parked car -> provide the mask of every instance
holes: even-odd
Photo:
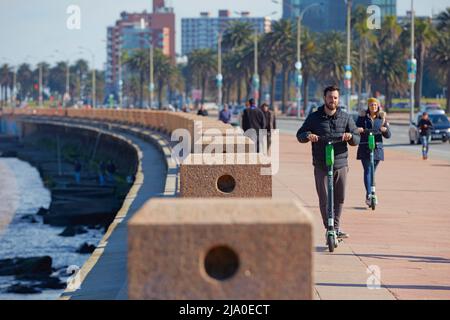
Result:
[[[433,128],[431,134],[431,140],[440,140],[445,143],[445,142],[450,141],[450,122],[448,118],[445,113],[440,110],[435,111],[428,111],[430,120],[433,124]],[[420,144],[420,140],[419,131],[417,126],[422,116],[422,111],[415,116],[415,122],[411,124],[409,130],[409,134],[410,144]]]
[[[407,109],[411,107],[410,106],[409,103],[405,102],[400,102],[395,104],[394,103],[393,108],[403,109]]]

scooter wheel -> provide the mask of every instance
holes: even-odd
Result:
[[[330,252],[334,252],[334,251],[337,246],[335,239],[336,238],[332,235],[329,235],[328,238],[327,242],[328,246]]]
[[[374,200],[371,205],[372,211],[375,211],[376,207],[376,204]]]

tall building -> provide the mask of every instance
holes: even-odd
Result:
[[[314,32],[321,32],[333,30],[338,31],[346,31],[346,18],[347,6],[345,0],[283,0],[283,18],[288,19],[293,19],[297,17],[304,8],[314,3],[323,3],[322,7],[315,7],[310,9],[304,16],[302,24]],[[393,16],[397,16],[397,0],[353,0],[352,4],[353,10],[358,6],[367,7],[371,5],[376,5],[380,7],[381,11],[381,18],[392,15]]]
[[[226,10],[219,10],[218,17],[211,17],[209,12],[201,12],[200,17],[194,18],[182,18],[182,55],[187,55],[194,50],[207,48],[216,49],[218,42],[218,34],[223,33],[230,24],[237,21],[250,23],[257,29],[258,33],[266,33],[271,31],[271,17],[251,17],[249,12],[241,12],[240,17],[231,17],[230,11]]]
[[[122,12],[120,19],[116,21],[115,25],[107,28],[107,58],[105,76],[106,86],[105,84],[106,97],[113,93],[117,100],[119,88],[119,83],[120,79],[119,72],[122,71],[122,78],[124,78],[121,62],[121,55],[128,52],[129,53],[137,49],[150,49],[150,44],[155,48],[160,48],[165,55],[170,56],[174,62],[176,57],[175,46],[175,16],[173,8],[165,7],[165,0],[153,0],[153,13],[148,13],[145,11],[141,13],[134,13]]]

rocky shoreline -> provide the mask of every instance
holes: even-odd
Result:
[[[136,163],[131,162],[128,167],[121,162],[113,179],[100,185],[99,178],[98,163],[112,159],[119,154],[117,148],[111,149],[111,140],[104,149],[100,147],[94,136],[90,137],[82,133],[80,138],[76,133],[62,134],[58,135],[58,146],[59,150],[55,150],[55,133],[48,129],[35,131],[21,139],[10,137],[0,136],[0,157],[13,157],[27,162],[37,168],[44,183],[51,193],[51,204],[49,208],[41,208],[35,215],[31,214],[22,216],[20,221],[32,224],[42,223],[54,227],[65,227],[58,236],[65,239],[88,233],[89,230],[101,230],[103,234],[112,222],[131,186],[127,178],[136,169]],[[54,269],[53,260],[51,256],[21,257],[19,252],[17,257],[0,260],[0,277],[13,276],[14,280],[4,293],[27,294],[37,294],[47,289],[62,290],[68,285],[59,278],[71,276],[64,273],[66,268]],[[90,254],[96,249],[96,244],[85,242],[77,248],[76,253],[86,255]],[[74,158],[81,159],[83,166],[79,183],[74,180]],[[95,157],[91,157],[92,151],[85,146],[94,146],[98,149]]]

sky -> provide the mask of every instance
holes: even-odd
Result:
[[[151,11],[153,5],[151,0],[47,0],[0,0],[0,64],[7,63],[14,65],[24,62],[34,64],[44,60],[50,62],[60,61],[68,59],[72,62],[80,58],[95,62],[96,68],[102,69],[106,59],[106,26],[114,25],[115,21],[120,18],[120,12],[124,11],[133,12]],[[174,7],[177,20],[176,30],[177,36],[176,51],[181,52],[181,18],[199,16],[200,11],[210,11],[213,16],[217,16],[218,9],[227,9],[233,12],[250,11],[252,16],[266,16],[277,10],[272,19],[280,19],[282,12],[281,4],[276,4],[268,0],[204,0],[169,0],[168,4]],[[443,10],[450,5],[450,0],[415,0],[416,11],[418,15],[427,16]],[[66,12],[71,5],[77,5],[80,9],[80,29],[68,29],[67,24],[70,15]],[[398,0],[397,11],[398,15],[405,15],[410,6],[411,0]]]

